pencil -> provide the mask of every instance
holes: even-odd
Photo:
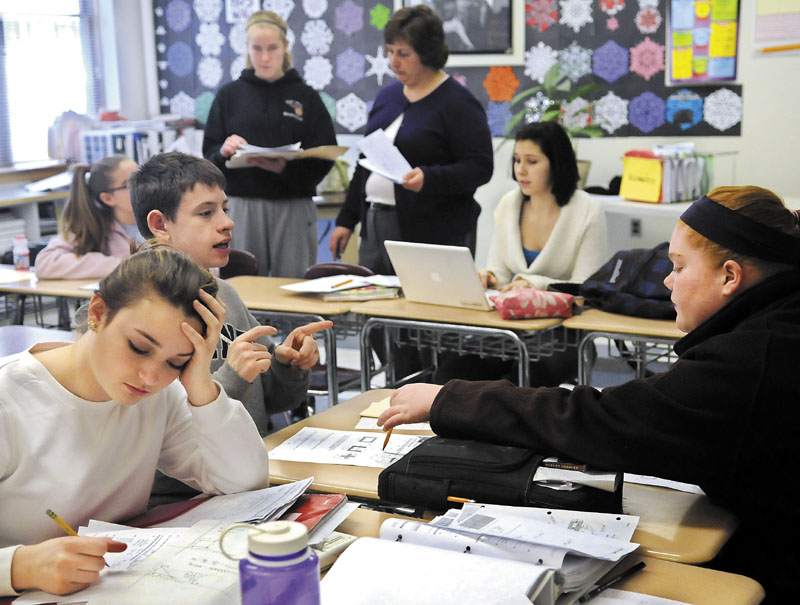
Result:
[[[757,50],[759,52],[764,53],[783,52],[796,50],[800,50],[800,44],[787,44],[785,45],[781,45],[769,47],[765,47]]]
[[[459,503],[474,503],[475,501],[476,500],[461,497],[449,496],[446,499],[447,501]]]
[[[45,512],[65,533],[71,536],[78,536],[79,534],[69,525],[61,518],[55,513],[49,509]]]
[[[353,281],[352,279],[348,279],[344,281],[343,281],[332,286],[333,289],[340,287],[349,283]]]
[[[385,450],[391,436],[393,429],[393,428],[387,431],[384,442],[381,450]]]

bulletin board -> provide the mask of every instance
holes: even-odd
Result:
[[[557,60],[576,90],[594,81],[599,87],[565,105],[563,119],[569,125],[585,124],[588,120],[602,127],[604,137],[655,136],[738,136],[741,132],[743,86],[727,82],[687,81],[685,86],[668,86],[668,4],[671,0],[515,0],[475,0],[471,3],[457,3],[453,0],[423,0],[448,20],[459,18],[453,6],[470,4],[471,19],[504,6],[524,6],[524,42],[521,62],[473,66],[450,64],[444,70],[471,91],[485,108],[493,136],[503,136],[507,122],[520,106],[510,107],[514,94],[541,83],[548,70]],[[246,43],[243,19],[254,8],[274,11],[286,19],[293,65],[306,82],[318,91],[332,117],[337,134],[363,134],[369,110],[380,88],[394,79],[383,49],[383,30],[396,4],[394,0],[153,0],[161,111],[205,121],[217,89],[240,74],[245,63]]]
[[[670,0],[670,12],[668,33],[670,70],[668,75],[673,83],[696,83],[734,80],[736,76],[739,23],[739,0]]]

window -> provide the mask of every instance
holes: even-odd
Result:
[[[63,111],[70,110],[83,114],[95,114],[103,104],[103,89],[100,77],[102,70],[98,62],[96,20],[93,0],[0,0],[0,165],[48,159],[48,128]]]

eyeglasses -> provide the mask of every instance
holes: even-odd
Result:
[[[127,182],[122,185],[117,187],[111,188],[106,191],[107,193],[111,193],[115,191],[126,189],[129,189],[129,185]]]

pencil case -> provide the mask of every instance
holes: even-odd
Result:
[[[533,476],[546,456],[527,449],[468,440],[450,439],[436,436],[427,440],[385,469],[379,474],[378,491],[380,500],[398,505],[407,505],[441,512],[454,506],[448,497],[471,500],[483,503],[616,513],[622,512],[622,473],[616,473],[614,492],[582,485],[575,489],[555,489],[533,482]]]

